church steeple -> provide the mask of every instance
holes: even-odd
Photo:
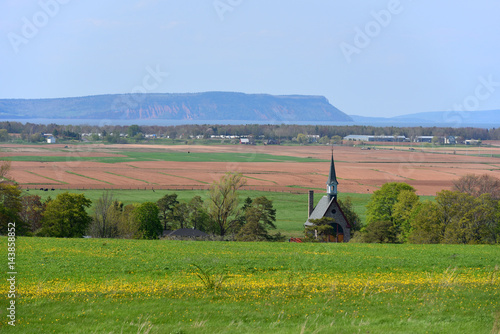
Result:
[[[333,153],[332,151],[330,170],[328,179],[326,185],[327,183],[327,192],[329,200],[333,198],[337,199],[337,188],[338,182],[336,176],[334,161],[333,157]]]

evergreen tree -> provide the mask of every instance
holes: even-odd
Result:
[[[276,210],[273,208],[272,201],[263,196],[252,200],[248,197],[243,208],[244,216],[244,223],[237,235],[237,241],[253,241],[276,240],[280,239],[282,235],[277,235],[273,236],[269,234],[268,229],[275,229],[276,214]]]
[[[157,205],[159,209],[161,223],[163,223],[163,229],[166,230],[170,228],[169,224],[173,223],[174,219],[174,208],[179,202],[177,199],[177,194],[167,194],[161,198],[157,201]]]
[[[269,236],[267,231],[264,225],[260,222],[261,218],[261,211],[255,207],[251,207],[246,210],[246,222],[240,230],[236,238],[237,241],[263,241],[267,240]]]
[[[315,225],[305,227],[305,236],[307,241],[327,241],[327,237],[334,234],[334,230],[333,225],[336,221],[332,218],[328,217],[323,217],[319,219],[312,219],[308,221]]]
[[[189,223],[190,227],[203,231],[207,231],[210,226],[210,217],[204,205],[204,203],[200,196],[194,196],[187,205],[189,216]]]

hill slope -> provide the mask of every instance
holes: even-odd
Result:
[[[330,104],[326,98],[321,96],[306,96],[300,95],[278,96],[262,94],[250,94],[227,92],[208,92],[204,93],[172,94],[131,94],[103,95],[83,97],[44,99],[0,99],[0,117],[15,119],[39,118],[68,119],[97,119],[146,120],[150,119],[167,120],[235,120],[279,122],[284,121],[320,121],[353,122],[350,117]]]
[[[481,111],[444,111],[424,112],[397,116],[389,118],[377,117],[369,117],[350,115],[356,124],[366,124],[378,126],[414,126],[418,125],[425,126],[462,127],[472,126],[487,127],[487,128],[500,126],[500,110],[485,110]]]

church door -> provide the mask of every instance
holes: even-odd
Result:
[[[342,226],[336,223],[335,222],[332,226],[334,231],[334,235],[330,236],[331,243],[332,242],[336,242],[340,243],[344,241],[344,232]]]

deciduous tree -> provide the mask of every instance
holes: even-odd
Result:
[[[331,140],[333,144],[341,144],[342,142],[342,137],[338,135],[333,135],[335,136],[332,136]]]
[[[443,239],[443,243],[460,244],[470,244],[487,243],[486,237],[488,234],[488,222],[495,216],[496,210],[496,200],[494,203],[489,194],[484,194],[477,198],[465,193],[447,191],[443,191],[437,194],[436,200],[443,210],[446,204],[448,218]]]
[[[129,138],[131,138],[135,136],[139,133],[141,132],[141,128],[137,125],[130,125],[128,128],[127,133]]]
[[[325,145],[330,143],[330,138],[328,136],[324,136],[320,138],[319,143],[321,144],[325,144]]]
[[[225,236],[236,224],[236,218],[238,211],[238,190],[247,183],[246,182],[241,173],[229,173],[229,172],[221,177],[219,181],[215,181],[210,187],[209,194],[209,209],[208,213],[213,220],[216,228],[216,232],[222,236]]]
[[[1,161],[0,162],[0,182],[3,182],[8,176],[8,174],[11,168],[11,161],[7,160],[3,160]]]
[[[459,179],[453,183],[454,190],[465,193],[475,197],[479,197],[483,194],[489,193],[493,199],[500,200],[500,179],[486,174],[480,175],[471,174],[467,174]]]
[[[371,243],[397,243],[397,235],[396,228],[391,221],[376,221],[370,223],[365,229],[362,239],[364,242]]]
[[[398,236],[398,240],[401,242],[406,242],[411,229],[410,221],[413,209],[419,202],[419,197],[414,191],[406,190],[402,190],[398,195],[397,199],[393,207],[393,223],[396,229]]]
[[[92,218],[87,214],[86,209],[91,206],[91,201],[82,194],[76,194],[65,192],[57,196],[56,199],[49,202],[43,215],[42,224],[40,235],[54,237],[72,237],[77,238],[83,236],[92,220]]]
[[[162,230],[162,226],[159,217],[159,211],[158,207],[155,203],[151,202],[146,202],[141,204],[135,209],[134,214],[136,219],[138,223],[138,230],[140,234],[140,238],[145,239],[157,239],[161,234]]]
[[[305,134],[299,133],[297,136],[297,141],[301,144],[305,144],[309,142],[309,140],[307,136]]]
[[[41,197],[37,195],[24,195],[21,199],[22,208],[20,214],[21,219],[26,223],[32,233],[36,233],[42,226],[42,221],[44,210],[45,212],[46,203],[41,201]]]
[[[442,214],[437,203],[429,201],[424,201],[423,203],[419,203],[413,208],[410,221],[411,227],[408,238],[408,242],[416,244],[436,244],[441,243],[444,234],[445,226],[444,226]]]
[[[113,194],[106,190],[94,204],[93,220],[90,226],[89,232],[91,236],[101,238],[112,238],[117,237],[118,233],[118,221],[112,218],[112,207],[114,202]]]
[[[413,211],[411,217],[411,231],[409,237],[409,241],[413,243],[439,243],[462,244],[495,243],[499,240],[500,220],[499,202],[491,198],[491,194],[483,194],[477,198],[468,194],[455,191],[444,190],[437,194],[435,203],[431,202],[427,202],[417,205]]]
[[[125,206],[121,203],[115,201],[112,211],[112,216],[119,218],[118,233],[120,237],[127,238],[141,238],[141,235],[139,231],[139,223],[135,216],[136,208],[140,205],[136,204],[129,204]]]
[[[381,222],[387,221],[394,222],[395,219],[394,214],[394,206],[398,200],[398,196],[401,191],[410,191],[415,193],[415,189],[411,186],[405,183],[391,182],[385,184],[378,190],[374,192],[367,206],[367,218],[368,224],[376,221]]]
[[[0,142],[5,142],[9,140],[9,138],[8,131],[5,129],[0,129]]]
[[[9,226],[9,223],[14,223],[16,228],[16,235],[22,235],[26,233],[28,229],[25,227],[25,222],[21,219],[20,214],[22,210],[21,195],[21,191],[17,185],[13,185],[4,183],[0,183],[0,234],[5,235]]]
[[[482,226],[483,241],[487,243],[496,244],[500,242],[500,201],[492,198],[490,194],[484,194],[478,197],[472,213]]]
[[[354,210],[351,197],[349,196],[346,197],[342,199],[338,199],[338,203],[340,207],[351,227],[351,236],[353,236],[355,232],[359,231],[362,227],[361,224],[361,220],[357,213]]]

